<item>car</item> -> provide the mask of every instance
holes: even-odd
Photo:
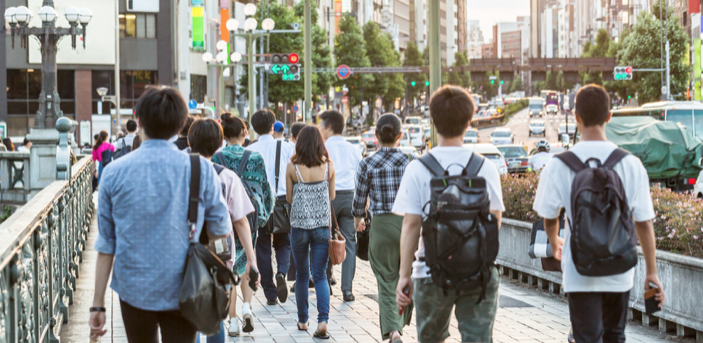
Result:
[[[408,125],[407,129],[410,136],[411,141],[411,145],[417,148],[421,148],[425,145],[424,131],[421,126],[417,125]]]
[[[422,119],[421,124],[422,127],[425,128],[429,128],[431,123],[430,120],[431,119]]]
[[[536,135],[538,136],[542,136],[546,137],[545,121],[541,120],[535,120],[530,122],[529,129],[529,136],[531,137]]]
[[[501,153],[507,162],[508,168],[509,173],[524,173],[529,171],[529,157],[527,151],[524,146],[520,145],[513,144],[509,145],[505,145],[497,146],[497,148]]]
[[[420,155],[418,151],[415,147],[404,147],[402,146],[398,148],[401,152],[409,156],[412,156],[412,160],[413,159],[417,158]]]
[[[490,142],[495,145],[514,144],[515,137],[510,128],[502,127],[503,128],[498,128],[493,131],[490,136]]]
[[[699,199],[703,199],[703,170],[699,175],[696,186],[694,192],[695,197],[696,197]]]
[[[422,118],[418,116],[410,116],[412,117],[407,117],[404,121],[405,124],[408,125],[420,125],[422,121]]]
[[[464,147],[476,153],[480,154],[495,165],[499,171],[500,175],[504,175],[508,173],[508,169],[505,158],[495,146],[491,144],[484,144],[465,144]]]
[[[407,130],[408,129],[403,129],[402,132],[402,136],[399,142],[399,145],[402,147],[408,147],[412,146],[411,144],[410,135]]]
[[[360,150],[362,157],[366,157],[367,153],[367,147],[363,140],[362,141],[362,137],[356,136],[348,136],[350,137],[345,137],[345,140],[355,146]]]
[[[376,149],[378,145],[378,140],[374,132],[368,131],[362,135],[362,139],[365,144],[366,144],[367,148],[372,148]]]
[[[576,130],[576,124],[572,122],[568,122],[568,134],[571,139],[574,135]],[[565,123],[561,123],[559,127],[559,132],[558,130],[559,137],[562,137],[562,135],[567,134],[567,124]]]
[[[551,104],[546,106],[546,113],[549,114],[555,114],[555,115],[559,113],[559,111],[558,106],[554,104]]]
[[[463,139],[464,144],[471,143],[475,144],[478,143],[478,132],[477,130],[473,128],[469,128],[466,132]]]

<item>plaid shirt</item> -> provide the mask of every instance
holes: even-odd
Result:
[[[373,215],[388,214],[392,213],[392,208],[406,167],[410,161],[409,156],[405,154],[398,149],[388,148],[380,148],[373,156],[365,159],[360,162],[356,175],[356,188],[352,211],[354,217],[361,218],[365,216],[367,200],[368,196],[370,199],[370,211]]]

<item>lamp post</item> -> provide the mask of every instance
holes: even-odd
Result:
[[[227,44],[224,40],[217,43],[217,49],[221,51],[214,57],[213,57],[212,53],[207,52],[203,54],[202,59],[209,66],[218,67],[218,84],[217,97],[218,107],[222,109],[222,111],[226,111],[224,104],[224,77],[229,77],[230,73],[229,67],[234,67],[235,90],[236,90],[237,68],[236,64],[240,62],[242,58],[241,54],[237,52],[232,53],[230,56],[227,56]],[[227,60],[228,57],[236,65],[235,66],[224,64]],[[235,93],[235,100],[236,98],[236,91]]]
[[[92,12],[86,8],[79,9],[73,6],[67,8],[64,14],[71,28],[58,28],[54,26],[58,16],[52,1],[44,0],[38,14],[42,22],[42,27],[29,27],[29,23],[34,14],[25,6],[7,8],[4,15],[11,29],[12,46],[14,50],[16,35],[20,40],[20,48],[28,48],[28,36],[35,36],[41,44],[42,64],[42,88],[39,98],[40,106],[35,118],[34,129],[53,129],[58,118],[62,117],[63,113],[60,109],[60,99],[57,90],[57,62],[56,58],[58,41],[64,36],[71,36],[73,49],[76,49],[76,37],[80,34],[83,38],[83,46],[85,50],[85,38],[86,28],[92,17]]]

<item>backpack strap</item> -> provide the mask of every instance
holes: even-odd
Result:
[[[224,155],[221,151],[219,151],[215,153],[215,157],[217,161],[217,164],[219,164],[223,166],[227,166],[227,161]]]
[[[553,155],[560,160],[566,165],[573,171],[577,173],[587,168],[587,167],[572,151],[568,151]]]
[[[190,157],[191,171],[191,175],[188,211],[188,223],[191,229],[190,234],[191,240],[197,229],[196,225],[198,217],[198,207],[200,187],[201,170],[200,159],[199,155],[195,154],[191,154]]]
[[[475,153],[472,153],[472,155],[466,167],[465,168],[466,175],[471,176],[476,176],[480,170],[482,166],[485,161],[485,158],[479,154]]]
[[[277,140],[275,167],[275,180],[276,184],[275,195],[277,198],[279,186],[279,176],[280,172],[281,154],[282,142],[280,139],[278,142]]]
[[[611,169],[615,167],[621,160],[630,154],[629,152],[625,150],[620,148],[616,148],[610,155],[603,165],[605,167],[609,169]]]
[[[441,165],[431,153],[427,153],[417,159],[435,176],[441,176],[445,174],[445,170]]]
[[[219,175],[227,168],[223,166],[222,165],[215,163],[213,163],[213,166],[218,175]]]
[[[239,165],[237,172],[237,175],[241,178],[245,169],[246,169],[246,165],[251,154],[251,151],[247,150],[246,149],[240,160]]]

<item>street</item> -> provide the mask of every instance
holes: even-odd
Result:
[[[529,137],[529,125],[531,121],[544,120],[546,128],[546,139],[553,145],[559,141],[558,133],[559,125],[565,122],[565,117],[563,114],[549,115],[542,117],[536,117],[530,118],[527,107],[514,115],[506,125],[482,129],[479,129],[479,143],[489,143],[491,134],[496,128],[503,127],[510,128],[515,136],[515,144],[522,144],[528,147],[528,151],[534,148],[538,141],[545,138],[540,136]],[[573,115],[571,112],[568,117],[570,123],[574,123]]]

